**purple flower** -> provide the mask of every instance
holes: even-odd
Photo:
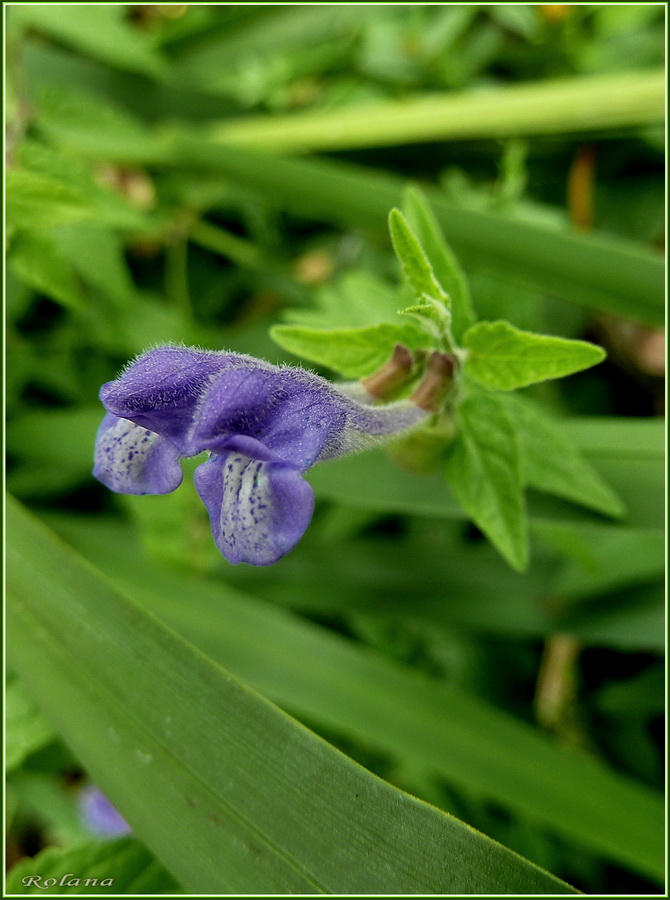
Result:
[[[97,787],[93,785],[88,785],[82,791],[79,798],[81,812],[85,823],[94,833],[102,837],[115,837],[127,834],[132,831],[131,827],[112,804],[103,792]]]
[[[175,490],[183,480],[179,459],[209,451],[209,457],[195,472],[195,485],[209,513],[214,539],[222,554],[232,563],[272,564],[293,549],[304,533],[312,517],[314,502],[312,487],[301,477],[313,464],[376,444],[423,421],[428,412],[410,401],[381,405],[360,385],[338,387],[316,375],[297,368],[275,366],[248,356],[169,346],[149,351],[133,362],[116,381],[104,384],[99,395],[107,411],[97,435],[94,475],[115,492],[134,494],[162,494]]]

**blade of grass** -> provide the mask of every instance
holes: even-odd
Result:
[[[589,845],[602,854],[658,877],[662,867],[662,802],[651,791],[617,774],[594,759],[562,750],[524,723],[455,687],[422,674],[227,585],[224,581],[176,575],[152,565],[130,547],[137,545],[130,534],[115,543],[108,532],[96,537],[94,529],[85,525],[78,542],[126,591],[215,660],[285,708],[381,751],[422,766],[447,780],[539,821],[566,837]]]
[[[466,254],[470,263],[494,272],[498,277],[533,285],[552,295],[587,307],[625,315],[637,321],[656,325],[664,322],[664,259],[643,245],[603,235],[583,234],[550,230],[528,222],[460,208],[444,200],[439,190],[426,190],[426,195],[445,235],[458,254]],[[209,144],[184,137],[175,138],[174,150],[177,160],[188,167],[219,172],[238,183],[272,197],[274,203],[294,213],[349,228],[373,229],[382,233],[390,208],[401,205],[405,183],[398,178],[341,162],[273,157],[246,148]]]
[[[141,838],[187,891],[227,893],[573,893],[573,889],[470,828],[372,776],[249,689],[122,594],[13,501],[8,502],[10,647],[18,672],[73,750]]]

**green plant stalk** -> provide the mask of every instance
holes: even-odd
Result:
[[[193,224],[189,232],[190,240],[202,247],[229,259],[237,265],[252,269],[262,268],[263,262],[257,246],[207,222],[200,220]]]
[[[213,126],[209,136],[217,141],[280,151],[315,151],[384,146],[442,140],[479,139],[601,130],[645,125],[663,122],[665,107],[665,76],[663,71],[654,70],[549,81],[359,106],[325,112],[320,111],[281,116],[263,116],[222,122]]]

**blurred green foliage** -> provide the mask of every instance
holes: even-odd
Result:
[[[587,893],[657,892],[663,862],[622,850],[627,810],[583,792],[612,822],[612,836],[583,840],[560,823],[581,812],[544,813],[512,799],[496,783],[495,758],[509,756],[518,725],[562,752],[594,759],[636,796],[658,795],[662,787],[664,524],[663,358],[658,329],[663,319],[664,159],[662,110],[653,87],[664,62],[664,5],[343,5],[66,6],[9,4],[7,24],[7,186],[8,266],[6,290],[9,489],[70,543],[177,631],[378,775],[457,816]],[[507,319],[517,328],[602,344],[609,360],[587,372],[526,389],[527,440],[534,450],[530,497],[532,564],[524,576],[511,571],[463,516],[442,478],[404,472],[380,452],[339,461],[310,472],[318,503],[310,533],[293,553],[270,570],[228,566],[211,543],[206,515],[188,480],[173,496],[143,498],[115,496],[91,479],[91,456],[100,418],[99,386],[145,348],[172,341],[245,352],[275,362],[301,362],[271,340],[270,331],[296,325],[361,329],[379,322],[376,311],[395,303],[400,275],[385,225],[388,210],[399,203],[408,182],[421,183],[468,279],[474,308],[482,319]],[[44,721],[18,681],[10,681],[10,862],[53,844],[66,850],[83,835],[73,802],[84,769]],[[357,111],[452,100],[461,91],[492,107],[519,85],[529,85],[541,110],[543,91],[555,78],[580,85],[581,103],[561,113],[559,126],[494,126],[470,138],[438,131],[428,138],[372,140],[354,129]],[[571,439],[626,508],[619,522],[571,503],[579,497],[544,495],[543,445],[559,439],[532,426],[532,409],[560,418],[561,440]],[[429,683],[418,705],[426,737],[449,733],[449,706],[434,699],[444,687],[463,699],[464,757],[484,758],[481,784],[467,767],[449,769],[403,734],[379,735],[412,712],[414,677]],[[605,120],[589,117],[590,89],[600,98],[622,83],[629,85]],[[271,150],[289,116],[312,131],[308,143]],[[217,615],[217,590],[239,631],[239,642],[207,644],[206,635],[232,626]],[[272,632],[254,647],[252,637],[265,620],[286,640],[271,663]],[[608,503],[599,482],[583,487],[596,511]],[[194,620],[175,606],[178,592],[194,595]],[[332,144],[338,116],[348,123],[346,146]],[[144,892],[168,891],[169,876],[160,874]],[[233,612],[238,601],[248,602],[253,621]],[[292,655],[304,640],[300,670],[292,673]],[[382,712],[377,732],[365,702]],[[557,786],[557,773],[542,770],[541,779]],[[478,730],[492,715],[488,739]]]

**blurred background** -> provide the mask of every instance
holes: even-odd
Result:
[[[546,735],[558,746],[594,756],[618,774],[656,792],[663,786],[664,624],[664,309],[659,277],[665,237],[663,86],[665,5],[138,5],[66,6],[10,4],[7,10],[7,438],[9,490],[103,571],[126,578],[176,628],[168,608],[149,597],[151,585],[190,585],[193,619],[218,624],[212,585],[272,619],[278,612],[347,640],[347,645],[458,691]],[[97,391],[136,353],[170,341],[249,353],[273,362],[301,362],[271,341],[269,327],[306,311],[362,304],[370,293],[398,291],[399,274],[386,229],[386,216],[409,181],[424,187],[470,282],[475,309],[481,318],[506,318],[519,328],[600,342],[609,359],[591,371],[525,391],[564,422],[564,430],[627,505],[620,523],[530,491],[533,561],[526,575],[516,575],[449,501],[439,507],[431,480],[400,470],[380,451],[310,472],[318,499],[314,522],[298,549],[272,568],[232,567],[219,556],[188,470],[181,490],[163,498],[115,496],[91,477],[93,444],[102,413]],[[374,688],[359,682],[331,704],[316,691],[289,689],[263,665],[263,636],[254,650],[250,632],[221,652],[230,669],[376,774],[452,813],[588,893],[654,893],[660,886],[653,872],[570,837],[547,816],[541,821],[504,801],[495,788],[429,763],[400,739],[370,732],[354,700]],[[38,713],[19,682],[11,679],[9,862],[89,833],[78,803],[86,773]],[[404,703],[390,690],[380,694],[390,733]],[[573,87],[566,96],[547,93],[556,78]],[[430,107],[463,95],[462,106]]]

